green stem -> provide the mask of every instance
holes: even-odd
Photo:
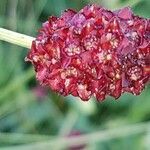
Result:
[[[143,134],[149,132],[150,122],[146,122],[148,123],[140,123],[132,125],[127,125],[123,127],[120,127],[112,129],[108,129],[101,131],[97,131],[93,133],[86,134],[78,136],[66,137],[60,137],[58,138],[56,137],[52,139],[43,141],[42,142],[38,142],[27,144],[22,145],[18,146],[11,146],[10,148],[6,147],[7,148],[1,148],[1,150],[42,150],[40,149],[45,150],[50,149],[57,145],[61,145],[62,147],[62,149],[67,147],[82,145],[86,144],[99,142],[103,141],[110,140],[117,138],[120,138],[132,135]]]
[[[0,40],[8,42],[14,44],[27,48],[31,48],[32,41],[36,38],[32,37],[22,34],[15,32],[2,28],[0,28]]]
[[[46,135],[39,135],[29,134],[13,133],[4,133],[0,132],[0,141],[1,143],[14,144],[23,144],[28,143],[28,144],[32,142],[38,142],[46,140],[49,140],[53,137]]]

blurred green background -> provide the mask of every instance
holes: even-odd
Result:
[[[27,53],[27,49],[0,41],[0,150],[58,150],[56,149],[63,150],[110,150],[150,150],[150,86],[147,86],[143,93],[139,96],[136,97],[130,94],[125,94],[117,101],[109,97],[104,102],[100,103],[93,99],[87,102],[83,102],[76,98],[70,96],[66,97],[62,97],[52,92],[48,89],[43,88],[35,81],[34,72],[31,64],[23,62]],[[0,0],[0,27],[2,27],[32,36],[36,36],[38,30],[43,22],[51,15],[60,15],[62,11],[68,8],[72,8],[76,10],[80,10],[84,6],[89,3],[96,3],[113,10],[125,6],[131,6],[135,14],[149,18],[150,16],[150,0]]]

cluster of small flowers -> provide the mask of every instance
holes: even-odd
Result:
[[[37,73],[37,78],[43,86],[44,85],[48,86],[53,90],[65,96],[70,94],[79,97],[83,100],[89,100],[92,95],[96,97],[100,101],[104,100],[107,95],[111,96],[117,99],[125,92],[129,92],[135,95],[140,94],[146,84],[150,79],[150,20],[138,17],[133,14],[131,10],[127,7],[113,12],[105,9],[105,8],[95,5],[88,5],[78,12],[68,9],[59,18],[52,16],[45,22],[40,30],[36,40],[32,42],[32,47],[26,59],[28,61],[32,62]]]

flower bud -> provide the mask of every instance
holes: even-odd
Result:
[[[58,18],[52,16],[45,22],[40,30],[36,40],[33,41],[31,49],[26,59],[33,64],[37,73],[36,76],[42,85],[48,86],[53,90],[65,96],[71,94],[79,97],[83,100],[89,100],[92,95],[96,97],[100,101],[104,100],[106,96],[111,96],[117,99],[125,92],[129,92],[135,95],[140,94],[150,79],[150,20],[139,17],[134,15],[129,7],[124,8],[113,12],[96,5],[88,5],[78,12],[68,9]]]

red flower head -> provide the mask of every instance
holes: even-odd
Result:
[[[33,41],[31,49],[27,57],[27,60],[31,61],[35,68],[37,78],[43,86],[44,85],[48,86],[53,90],[65,96],[71,94],[74,96],[78,96],[83,100],[88,100],[93,94],[99,101],[104,100],[107,95],[113,96],[115,98],[119,98],[123,92],[129,92],[136,95],[140,94],[147,82],[150,81],[150,20],[135,16],[128,7],[112,12],[96,5],[88,5],[78,12],[71,10],[67,10],[62,14],[60,18],[54,17],[50,17],[43,25],[35,41]]]

